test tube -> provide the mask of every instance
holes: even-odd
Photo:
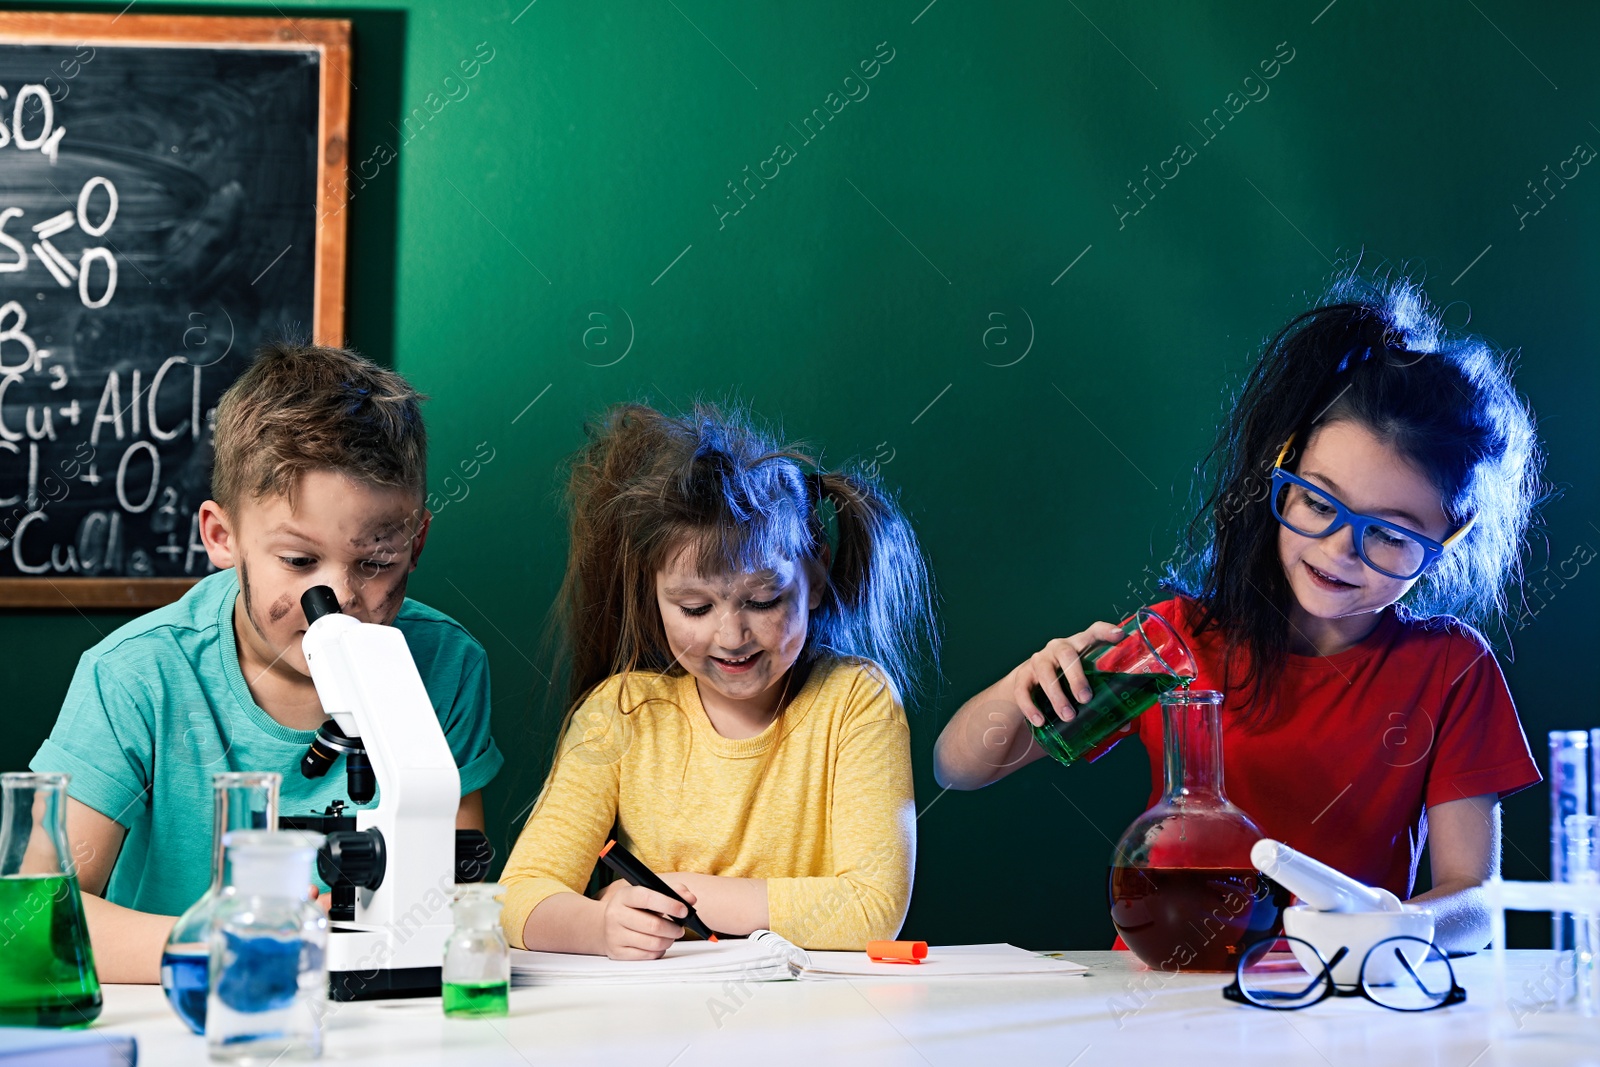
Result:
[[[1581,730],[1549,731],[1549,775],[1551,806],[1551,882],[1567,882],[1567,817],[1574,815],[1584,815],[1588,813],[1590,734]],[[1573,973],[1571,954],[1574,950],[1573,918],[1568,912],[1552,912],[1552,948],[1557,954],[1557,973],[1563,976]],[[1562,978],[1555,998],[1558,1004],[1565,1004],[1575,991],[1575,984]]]
[[[1590,787],[1593,792],[1593,801],[1588,810],[1593,814],[1600,816],[1600,728],[1595,728],[1590,730],[1590,743],[1589,748],[1592,762],[1589,779]]]
[[[1600,914],[1588,912],[1573,914],[1573,971],[1577,994],[1578,1009],[1581,1015],[1592,1018],[1600,1013],[1600,969],[1597,965],[1597,954],[1600,950]],[[1568,882],[1594,884],[1600,881],[1600,869],[1597,865],[1596,835],[1596,816],[1584,814],[1573,814],[1563,821],[1567,840],[1566,870]]]

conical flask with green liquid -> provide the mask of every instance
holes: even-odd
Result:
[[[73,857],[67,841],[65,820],[68,774],[3,773],[0,777],[3,806],[0,810],[0,950],[6,963],[0,969],[0,1025],[74,1028],[87,1026],[101,1014],[102,1002]]]

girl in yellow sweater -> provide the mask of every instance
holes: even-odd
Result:
[[[676,419],[639,405],[613,408],[575,458],[569,486],[570,548],[561,606],[571,653],[570,706],[553,769],[501,876],[508,889],[502,922],[514,946],[634,959],[660,957],[681,933],[682,904],[649,890],[614,881],[595,899],[583,895],[599,852],[611,834],[691,903],[710,928],[733,936],[768,928],[807,948],[847,949],[898,933],[909,901],[914,849],[914,810],[906,717],[899,697],[936,641],[926,564],[908,523],[894,503],[870,481],[854,474],[818,472],[808,456],[772,443],[737,419],[705,407]]]

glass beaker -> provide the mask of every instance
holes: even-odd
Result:
[[[85,1027],[101,1014],[102,1002],[73,857],[67,841],[65,821],[67,774],[0,773],[3,807],[0,812],[0,942],[6,961],[0,972],[0,1026]]]
[[[1161,695],[1164,735],[1165,791],[1162,799],[1132,822],[1115,847],[1108,881],[1112,920],[1127,946],[1147,965],[1169,971],[1234,971],[1240,952],[1253,941],[1280,931],[1282,910],[1290,901],[1290,894],[1253,867],[1249,850],[1264,835],[1251,819],[1227,799],[1223,787],[1220,711],[1223,694],[1207,690],[1179,690]]]
[[[1045,726],[1031,728],[1040,746],[1064,765],[1073,763],[1155,704],[1162,694],[1192,681],[1198,675],[1194,657],[1178,632],[1163,616],[1147,608],[1140,608],[1121,624],[1122,637],[1115,641],[1092,646],[1079,656],[1093,695],[1088,702],[1076,707],[1072,720],[1060,721],[1041,686],[1032,687],[1033,702],[1046,717]],[[1058,667],[1057,677],[1070,699],[1071,691]]]
[[[322,1023],[328,996],[327,948],[328,919],[311,898],[311,865],[325,838],[311,832],[235,830],[225,836],[230,889],[219,901],[212,926],[209,986],[205,1033],[210,1056],[216,1060],[264,1064],[283,1059],[318,1059],[322,1049]]]
[[[464,883],[456,885],[451,906],[455,926],[445,951],[442,974],[442,997],[445,1016],[461,1018],[507,1016],[510,974],[509,949],[500,921],[504,886],[498,884]]]
[[[211,927],[218,903],[226,891],[224,838],[227,833],[236,829],[276,830],[281,775],[274,772],[224,772],[213,775],[212,786],[214,805],[212,880],[206,892],[179,917],[167,941],[161,963],[161,983],[171,1006],[195,1034],[204,1033],[205,1026]]]

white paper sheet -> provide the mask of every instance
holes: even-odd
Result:
[[[834,980],[873,977],[922,980],[949,977],[1015,977],[1076,975],[1086,973],[1086,968],[1068,961],[1043,956],[1006,944],[931,947],[925,960],[916,964],[872,962],[863,952],[811,951],[800,949],[773,931],[759,931],[748,939],[676,943],[658,960],[618,961],[596,956],[514,950],[512,954],[512,977],[514,985],[551,984],[627,984],[661,982],[694,982],[804,980]]]

